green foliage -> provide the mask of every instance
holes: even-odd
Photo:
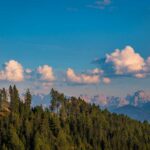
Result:
[[[9,88],[10,102],[10,108],[12,112],[13,114],[13,112],[18,113],[19,109],[19,104],[20,100],[18,91],[15,85],[14,84],[13,89],[11,85]]]
[[[25,94],[25,110],[27,114],[30,112],[31,103],[32,97],[29,89],[28,88]]]
[[[28,88],[25,94],[25,104],[28,105],[26,106],[30,108],[31,102],[32,97],[29,89]]]
[[[20,139],[17,133],[15,128],[11,125],[8,132],[8,137],[9,141],[8,139],[9,146],[8,144],[9,149],[16,150],[25,150],[24,145]]]
[[[0,90],[0,114],[4,114],[0,118],[0,150],[150,150],[150,125],[146,120],[142,123],[131,119],[125,116],[121,115],[112,114],[106,110],[101,110],[98,106],[94,105],[88,104],[82,99],[73,97],[67,98],[62,94],[58,92],[53,89],[51,91],[51,99],[50,108],[44,108],[41,106],[37,106],[31,109],[31,103],[32,97],[29,90],[27,90],[24,97],[24,101],[21,101],[19,95],[17,88],[13,85],[13,89],[10,85],[9,91],[10,103],[7,103],[8,95],[5,89]],[[9,112],[9,107],[11,111]]]

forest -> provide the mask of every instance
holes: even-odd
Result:
[[[100,109],[100,107],[94,104],[90,104],[86,103],[83,99],[74,97],[67,97],[63,94],[51,88],[49,106],[45,107],[41,106],[31,107],[32,95],[29,89],[27,89],[23,97],[19,96],[19,91],[15,85],[8,88],[10,89],[0,89],[0,150],[150,150],[150,125],[148,121],[140,122],[123,115],[118,115],[114,113],[110,113],[109,111]]]

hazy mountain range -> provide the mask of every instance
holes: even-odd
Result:
[[[128,116],[134,119],[138,120],[143,121],[145,120],[150,121],[150,102],[148,103],[147,103],[140,107],[139,106],[127,105],[111,110],[109,111],[119,114],[123,114]]]
[[[132,95],[128,95],[126,98],[128,102],[128,105],[127,105],[113,109],[110,111],[120,114],[124,114],[132,118],[142,121],[146,120],[150,121],[150,94],[148,93],[143,92],[145,91],[138,91],[136,92]]]
[[[142,121],[146,120],[150,121],[150,93],[146,92],[142,90],[139,90],[132,94],[128,94],[125,98],[112,96],[98,95],[96,95],[92,97],[85,95],[81,95],[80,97],[84,99],[86,102],[90,103],[94,103],[98,105],[103,109],[107,108],[110,111],[115,113],[122,114],[126,115],[134,119]],[[44,107],[49,106],[50,101],[50,97],[51,96],[42,94],[43,95],[37,94],[38,95],[33,95],[32,106],[39,105],[43,105]]]

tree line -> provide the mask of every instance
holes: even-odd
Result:
[[[80,98],[72,97],[67,97],[63,94],[53,89],[51,90],[50,95],[50,102],[49,107],[45,108],[41,106],[32,107],[31,104],[32,100],[32,96],[28,88],[25,93],[23,98],[20,98],[18,89],[14,86],[10,86],[8,90],[4,88],[0,90],[0,150],[150,150],[150,124],[146,121],[142,123],[129,118],[127,116],[121,115],[113,114],[106,110],[101,110],[98,105],[93,104],[89,104]]]

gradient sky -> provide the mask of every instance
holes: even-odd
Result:
[[[123,49],[128,45],[134,48],[135,52],[140,54],[145,60],[150,56],[150,1],[148,0],[139,1],[135,0],[66,0],[60,0],[56,1],[48,0],[7,0],[3,1],[0,1],[0,59],[1,69],[3,69],[3,64],[11,60],[14,60],[20,63],[25,68],[29,68],[33,70],[38,67],[46,64],[52,67],[56,74],[63,73],[69,68],[73,68],[76,73],[81,73],[101,66],[91,63],[96,58],[104,58],[106,54],[110,54],[114,52],[116,48]],[[110,84],[106,85],[105,84],[87,85],[71,85],[64,82],[56,81],[52,85],[51,83],[49,89],[53,86],[69,95],[93,94],[103,93],[109,95],[125,95],[128,93],[141,89],[148,91],[150,91],[150,76],[140,79],[126,76],[128,77],[113,77]],[[30,81],[25,81],[21,83],[16,83],[20,88],[31,87],[33,88],[34,84]],[[10,83],[7,81],[1,81],[1,86],[5,86]],[[40,86],[41,81],[36,85]]]

